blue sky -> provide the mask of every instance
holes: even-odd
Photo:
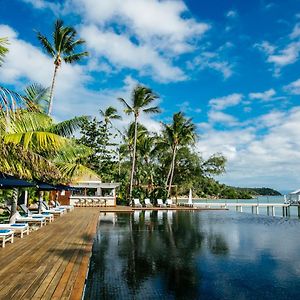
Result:
[[[147,85],[160,95],[159,104],[164,112],[156,117],[142,116],[141,120],[151,130],[160,131],[160,121],[167,122],[175,111],[182,110],[197,123],[200,139],[195,148],[205,157],[217,152],[223,153],[228,159],[227,173],[217,179],[228,184],[238,186],[268,186],[282,190],[292,190],[300,187],[300,97],[299,55],[300,51],[300,0],[268,1],[177,0],[65,0],[57,1],[35,0],[0,1],[0,36],[8,36],[10,40],[10,52],[0,72],[1,84],[21,91],[27,83],[38,82],[46,86],[50,85],[53,68],[51,60],[42,50],[36,38],[36,30],[50,37],[54,20],[59,17],[77,29],[79,35],[86,40],[90,57],[78,65],[63,65],[59,73],[54,103],[54,115],[59,121],[79,114],[96,115],[98,110],[112,104],[122,111],[116,97],[129,98],[132,87],[138,82]],[[129,122],[127,117],[117,125],[122,128]]]

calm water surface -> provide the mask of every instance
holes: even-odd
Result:
[[[109,213],[102,215],[94,245],[84,299],[271,299],[299,299],[300,283],[300,221],[293,219],[287,219],[227,211],[211,212],[161,212],[145,212],[130,214],[119,214]]]

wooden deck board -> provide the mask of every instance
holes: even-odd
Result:
[[[96,229],[99,213],[99,208],[92,208],[77,208],[72,212],[64,215],[48,225],[35,232],[31,232],[29,236],[25,236],[24,239],[16,238],[14,244],[7,244],[6,248],[0,250],[0,299],[81,299],[83,288],[91,251],[93,239]]]

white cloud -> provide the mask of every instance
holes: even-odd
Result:
[[[294,27],[292,33],[290,34],[290,38],[293,39],[298,38],[300,35],[300,23],[297,23]]]
[[[52,59],[46,55],[38,48],[27,42],[18,38],[18,33],[10,27],[6,25],[0,25],[0,36],[8,36],[10,43],[9,50],[2,68],[0,68],[0,77],[2,82],[15,85],[18,89],[22,89],[26,83],[38,82],[45,86],[50,86],[54,67]],[[89,78],[80,65],[68,65],[63,63],[58,72],[55,90],[56,88],[57,97],[67,98],[71,101],[75,95],[74,90],[81,87]]]
[[[238,124],[238,122],[236,118],[229,114],[224,113],[220,111],[218,111],[212,110],[208,112],[209,121],[212,123],[221,123],[224,125],[230,126],[234,126]]]
[[[58,14],[60,10],[61,12],[62,6],[58,1],[54,2],[47,1],[43,0],[21,0],[24,2],[32,5],[34,8],[39,9],[48,9],[52,10],[55,14]]]
[[[277,66],[280,67],[292,64],[297,61],[299,55],[300,49],[300,43],[292,43],[288,45],[288,46],[281,50],[276,54],[270,55],[267,60],[269,63],[273,63]]]
[[[253,46],[258,49],[264,53],[266,57],[267,62],[273,65],[274,69],[274,76],[279,76],[282,68],[289,65],[293,64],[298,61],[300,50],[300,41],[296,40],[300,37],[300,23],[298,23],[294,26],[293,30],[289,36],[285,38],[286,41],[284,45],[281,38],[280,43],[275,46],[266,41],[261,42],[263,43],[257,43]]]
[[[86,71],[89,67],[77,65],[69,65],[63,64],[58,72],[54,97],[54,117],[58,120],[63,120],[74,116],[83,115],[96,115],[100,108],[105,108],[111,105],[117,108],[122,113],[123,109],[122,105],[117,101],[118,97],[130,98],[132,89],[138,82],[130,76],[126,76],[121,86],[115,89],[108,89],[90,90],[84,86],[91,80]],[[54,66],[51,58],[46,55],[38,48],[18,38],[18,33],[12,28],[6,25],[0,25],[0,36],[7,36],[10,41],[10,50],[5,59],[5,62],[0,70],[0,76],[2,84],[13,84],[20,91],[29,83],[37,82],[46,86],[50,85]],[[141,121],[151,129],[156,131],[160,129],[160,124],[148,115],[141,115]],[[117,123],[119,127],[125,126],[132,120],[124,115],[124,120]]]
[[[249,96],[250,99],[257,99],[261,100],[266,101],[272,100],[272,97],[276,95],[276,91],[273,89],[269,89],[269,90],[262,92],[250,93]]]
[[[292,94],[296,95],[300,95],[300,78],[296,80],[297,81],[292,82],[284,87],[285,90]]]
[[[268,55],[272,55],[275,52],[276,48],[275,46],[271,44],[267,41],[262,41],[264,42],[254,44],[254,47],[262,51],[266,54]]]
[[[183,53],[191,49],[190,39],[202,36],[210,27],[208,24],[199,22],[192,18],[185,17],[181,16],[189,12],[187,7],[183,1],[137,0],[112,0],[108,1],[88,0],[68,0],[72,11],[76,8],[85,17],[87,21],[102,26],[110,22],[115,22],[121,24],[126,25],[128,30],[140,39],[149,43],[150,42],[158,47],[162,46],[178,53]],[[162,41],[163,45],[160,45]]]
[[[107,32],[102,31],[95,26],[83,26],[79,31],[82,36],[84,36],[87,43],[87,47],[92,51],[93,55],[100,56],[105,56],[115,67],[124,68],[131,68],[140,71],[141,75],[146,75],[153,74],[153,77],[162,82],[173,81],[180,81],[186,79],[185,75],[183,73],[179,68],[174,66],[166,59],[162,57],[152,48],[146,45],[138,45],[132,42],[129,37],[112,32],[105,31]]]
[[[193,70],[203,70],[208,69],[213,70],[222,74],[224,79],[228,79],[230,77],[234,74],[234,63],[228,61],[227,57],[228,57],[227,51],[235,46],[230,42],[226,42],[226,43],[213,51],[206,51],[207,46],[203,46],[199,55],[196,56],[193,60],[188,62],[187,65],[188,69]]]
[[[235,18],[239,15],[238,14],[236,10],[231,10],[227,12],[226,15],[227,18]]]
[[[235,106],[239,104],[243,98],[243,95],[241,94],[235,93],[230,95],[218,98],[214,98],[209,101],[209,105],[215,110],[223,110],[229,107]]]
[[[227,173],[219,178],[221,181],[234,186],[268,186],[280,189],[295,189],[300,187],[300,180],[298,175],[300,166],[300,153],[298,149],[300,148],[300,107],[295,107],[287,111],[273,111],[249,122],[248,126],[243,129],[228,129],[218,130],[207,124],[207,126],[201,126],[203,133],[197,145],[198,149],[207,156],[216,152],[222,152],[228,159]]]
[[[183,1],[137,0],[112,0],[108,1],[88,0],[68,0],[64,8],[65,12],[80,14],[83,19],[83,23],[80,27],[80,31],[87,41],[90,48],[93,49],[93,56],[100,60],[104,58],[108,60],[111,65],[116,64],[118,68],[130,68],[138,71],[140,75],[145,75],[150,76],[156,80],[162,82],[168,82],[186,80],[187,78],[183,70],[174,65],[174,61],[178,59],[178,55],[196,50],[196,42],[200,40],[210,27],[207,23],[196,21],[193,17],[188,17],[189,11]]]

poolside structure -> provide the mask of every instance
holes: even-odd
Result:
[[[292,192],[287,195],[287,200],[291,203],[296,204],[296,203],[300,204],[300,189],[296,190]]]
[[[58,196],[58,200],[64,205],[85,206],[107,206],[116,207],[116,190],[120,184],[118,183],[105,183],[101,181],[100,177],[96,176],[84,176],[79,178],[74,182],[70,184],[70,187],[74,189],[71,191],[60,191]]]

